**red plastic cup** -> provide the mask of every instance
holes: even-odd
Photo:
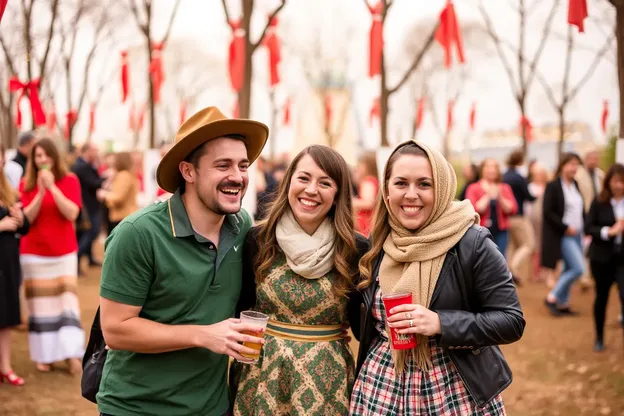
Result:
[[[389,328],[390,330],[392,345],[393,349],[397,350],[401,350],[415,348],[418,344],[416,337],[412,334],[401,334],[397,332],[395,328]],[[383,301],[387,316],[390,316],[389,311],[393,308],[400,305],[412,303],[412,293],[397,293],[399,294],[385,295],[381,297]]]

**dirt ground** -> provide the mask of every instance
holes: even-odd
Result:
[[[601,354],[592,353],[593,337],[591,311],[593,296],[592,292],[582,293],[578,290],[573,291],[572,305],[582,313],[579,317],[554,319],[548,316],[542,302],[546,290],[542,285],[526,284],[518,289],[527,322],[525,334],[520,342],[502,348],[514,374],[514,382],[503,394],[508,414],[513,416],[600,415],[624,415],[624,338],[617,322],[617,310],[619,306],[615,293],[612,294],[607,323],[606,338],[607,350]],[[80,397],[80,378],[70,376],[65,370],[65,364],[59,364],[56,370],[50,373],[39,373],[29,359],[27,333],[15,331],[13,335],[13,365],[16,372],[25,378],[26,386],[19,388],[0,383],[0,416],[97,415],[96,406]],[[80,278],[78,290],[82,309],[82,321],[85,328],[89,329],[97,307],[98,299],[99,269],[91,269],[86,277]]]

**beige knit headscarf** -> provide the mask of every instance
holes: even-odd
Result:
[[[401,144],[394,151],[409,143],[414,143],[425,151],[432,167],[434,196],[434,205],[430,216],[419,230],[412,231],[403,227],[389,209],[387,198],[388,193],[385,182],[383,186],[384,201],[388,210],[391,230],[383,245],[384,255],[379,272],[380,287],[384,295],[403,292],[411,292],[414,304],[419,304],[428,308],[447,252],[456,245],[468,229],[474,224],[479,224],[479,217],[469,201],[454,201],[457,185],[457,179],[453,168],[440,152],[421,142],[410,141]],[[428,337],[418,335],[418,347],[411,350],[392,350],[397,374],[404,370],[408,355],[412,357],[417,367],[423,370],[429,369],[432,365]]]

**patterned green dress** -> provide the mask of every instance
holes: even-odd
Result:
[[[301,342],[272,337],[268,333],[265,337],[266,342],[257,363],[253,365],[236,364],[234,371],[241,371],[234,407],[234,415],[299,415],[303,416],[326,415],[348,415],[350,397],[354,381],[354,359],[346,340],[322,342]],[[332,293],[333,272],[317,280],[306,279],[296,274],[290,269],[281,255],[264,281],[256,289],[257,300],[255,310],[265,313],[274,321],[302,325],[329,325],[340,324],[347,321],[346,313],[347,299],[337,297]]]

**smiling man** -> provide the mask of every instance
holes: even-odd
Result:
[[[227,413],[229,406],[226,377],[229,356],[241,360],[241,353],[254,354],[252,350],[242,346],[241,342],[263,342],[242,332],[260,331],[233,318],[241,287],[242,243],[251,224],[250,216],[240,206],[247,187],[249,166],[260,154],[266,142],[269,130],[264,124],[250,120],[228,119],[214,106],[197,113],[183,124],[177,134],[175,144],[160,162],[157,172],[159,187],[174,194],[168,201],[155,204],[128,217],[116,227],[106,243],[100,293],[101,323],[105,340],[109,349],[97,398],[100,414],[118,416],[145,414],[169,416],[184,415],[222,416]]]

